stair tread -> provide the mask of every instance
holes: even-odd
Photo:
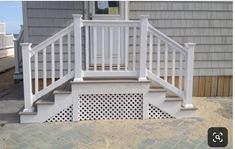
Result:
[[[86,80],[85,80],[81,82],[70,82],[73,84],[79,84],[94,83],[149,83],[150,81],[148,80],[144,81],[140,81],[136,79],[88,79]]]
[[[43,96],[36,101],[34,102],[37,104],[53,104],[54,102],[54,92],[58,90],[61,91],[69,92],[71,90],[71,86],[70,81],[72,80],[68,81],[60,86],[53,90],[47,94]]]
[[[54,104],[54,101],[50,100],[39,100],[41,101],[37,101],[36,104],[39,105],[43,105]]]
[[[181,107],[180,109],[181,111],[185,111],[190,110],[188,111],[192,110],[196,110],[199,109],[195,107],[191,108],[187,108]]]
[[[159,88],[159,87],[152,88],[150,87],[149,91],[152,92],[165,92],[167,91],[163,88]]]
[[[177,97],[166,97],[165,101],[167,102],[176,101],[182,101],[184,99]]]
[[[36,112],[19,112],[20,115],[36,115],[38,113]]]
[[[70,91],[60,90],[56,90],[52,93],[55,94],[70,94],[72,92]]]

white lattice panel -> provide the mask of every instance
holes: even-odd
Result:
[[[78,106],[79,114],[79,120],[89,120],[110,119],[142,119],[143,112],[143,95],[141,94],[88,94],[84,95],[80,95],[78,102],[79,102],[79,108]]]
[[[157,107],[151,104],[149,104],[149,119],[161,119],[174,118],[174,117],[167,113],[163,111]]]
[[[73,110],[72,105],[71,106],[61,111],[56,115],[52,117],[45,121],[48,122],[70,122],[72,121],[72,117],[73,113],[72,115]]]

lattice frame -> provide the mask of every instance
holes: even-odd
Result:
[[[73,118],[72,115],[73,117],[73,107],[72,105],[68,107],[69,108],[64,109],[54,116],[53,116],[45,121],[46,122],[72,122]]]
[[[143,94],[135,93],[131,93],[133,94],[84,94],[80,95],[78,99],[79,104],[78,111],[79,115],[78,116],[80,121],[84,120],[88,120],[115,119],[142,119],[143,115]]]
[[[175,118],[169,114],[168,113],[163,111],[157,107],[151,104],[150,103],[148,107],[150,108],[148,109],[149,115],[149,119],[164,119]]]

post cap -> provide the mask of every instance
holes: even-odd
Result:
[[[81,14],[72,14],[73,18],[80,18],[84,15]]]
[[[33,44],[31,43],[21,43],[19,44],[23,47],[27,47],[28,46],[29,47]]]
[[[188,43],[184,43],[185,47],[194,46],[196,45],[196,43],[192,43],[190,42]]]
[[[149,17],[149,15],[140,15],[139,18],[142,19],[148,19]]]

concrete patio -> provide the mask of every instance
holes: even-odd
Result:
[[[219,126],[226,127],[228,130],[229,135],[228,146],[225,148],[232,148],[232,97],[228,98],[223,97],[209,98],[193,98],[194,105],[199,109],[197,110],[198,117],[185,119],[143,120],[122,120],[90,121],[84,121],[77,123],[54,123],[32,124],[19,124],[19,117],[17,113],[23,106],[23,91],[22,82],[12,86],[7,90],[0,92],[0,149],[17,148],[44,148],[94,148],[101,149],[106,148],[108,149],[113,148],[117,149],[122,148],[140,148],[138,149],[146,148],[150,149],[157,148],[165,148],[163,149],[174,148],[182,149],[185,148],[196,148],[200,149],[209,148],[207,144],[207,128]]]

